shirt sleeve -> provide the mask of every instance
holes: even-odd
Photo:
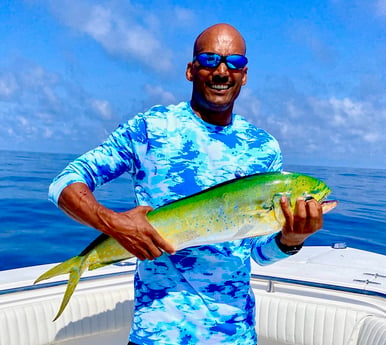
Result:
[[[134,174],[139,161],[138,156],[138,151],[144,146],[146,146],[146,124],[142,117],[137,117],[123,125],[119,126],[109,137],[105,142],[96,148],[82,155],[72,162],[54,179],[49,188],[49,200],[58,206],[58,200],[60,195],[64,188],[73,183],[79,182],[84,183],[93,191],[99,186],[111,180],[116,178],[125,172]]]
[[[273,158],[269,166],[267,171],[269,172],[273,172],[282,171],[283,167],[282,153],[278,141],[274,138],[270,144],[270,146],[273,152],[272,156]]]
[[[252,243],[252,250],[251,254],[253,259],[260,265],[266,265],[271,264],[285,258],[289,257],[290,255],[283,252],[277,245],[275,239],[276,233],[265,236],[258,237],[251,239]]]

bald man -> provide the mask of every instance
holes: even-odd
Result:
[[[280,202],[287,222],[281,232],[267,236],[209,245],[192,247],[177,251],[157,233],[147,220],[146,215],[152,209],[201,191],[219,183],[242,176],[282,169],[282,155],[277,141],[270,134],[246,121],[243,117],[233,112],[234,103],[247,79],[246,42],[235,28],[227,24],[216,24],[203,31],[195,41],[192,60],[187,64],[186,77],[192,84],[191,100],[168,106],[155,106],[143,113],[138,114],[114,131],[106,141],[69,164],[50,186],[50,199],[70,216],[114,238],[138,258],[135,276],[135,304],[129,344],[230,344],[257,345],[255,329],[255,304],[250,282],[250,258],[263,266],[294,254],[300,249],[304,240],[322,227],[322,213],[318,202],[298,200],[295,213],[291,215],[286,198]],[[101,205],[92,194],[95,188],[123,174],[128,173],[133,178],[137,207],[125,212],[116,212]]]

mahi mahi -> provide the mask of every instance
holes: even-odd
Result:
[[[188,197],[170,203],[153,210],[147,214],[148,221],[154,226],[161,235],[173,245],[176,250],[188,247],[236,240],[251,237],[260,236],[276,232],[282,229],[285,221],[280,205],[280,199],[284,194],[288,198],[293,212],[296,199],[300,197],[307,198],[313,198],[322,204],[324,214],[336,206],[336,201],[323,201],[332,190],[322,181],[303,174],[283,172],[274,172],[251,175],[225,182]],[[78,255],[52,268],[40,276],[34,283],[63,274],[69,273],[69,278],[63,300],[54,321],[60,316],[67,305],[75,289],[82,274],[86,269],[91,270],[133,257],[133,255],[127,251],[114,239],[106,235],[102,234]]]

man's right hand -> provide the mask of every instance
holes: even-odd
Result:
[[[98,202],[91,191],[86,184],[77,182],[70,185],[63,189],[59,198],[58,206],[71,217],[80,222],[96,229],[114,238],[127,250],[141,260],[152,260],[162,255],[163,251],[173,255],[175,251],[172,245],[164,239],[148,221],[146,215],[153,209],[149,206],[138,206],[133,209],[123,212],[116,212],[107,208]]]
[[[114,238],[127,250],[141,260],[152,260],[160,256],[165,252],[173,255],[175,251],[172,245],[164,239],[148,221],[146,215],[153,209],[149,206],[138,206],[133,209],[125,212],[113,214],[110,218],[111,225],[109,226],[109,230],[104,232]]]

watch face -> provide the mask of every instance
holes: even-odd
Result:
[[[288,250],[283,253],[285,253],[289,255],[293,255],[299,252],[300,251],[300,247],[299,249],[294,249]]]

